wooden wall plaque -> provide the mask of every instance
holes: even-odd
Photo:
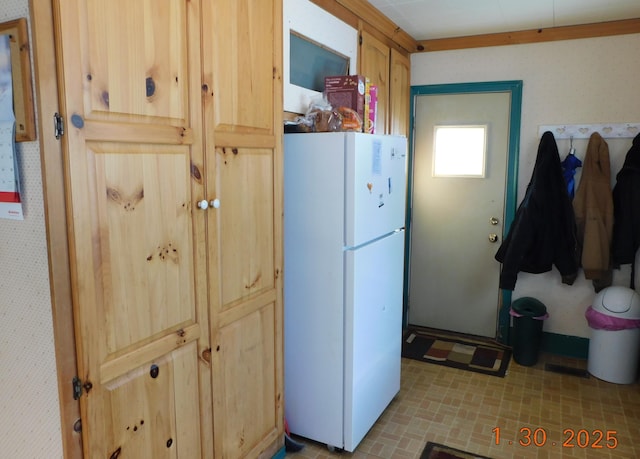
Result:
[[[16,142],[27,141],[32,141],[36,139],[35,119],[34,110],[30,55],[30,49],[27,22],[25,18],[0,23],[0,35],[9,35],[9,44],[11,56],[11,62],[13,86],[14,111],[16,120],[16,133],[15,138]]]

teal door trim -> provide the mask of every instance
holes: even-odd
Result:
[[[520,135],[523,81],[519,80],[503,81],[429,85],[411,86],[410,95],[410,120],[409,147],[407,193],[407,204],[405,228],[405,269],[403,323],[406,328],[408,324],[408,305],[409,263],[411,224],[411,208],[413,184],[414,133],[415,127],[415,104],[417,96],[426,95],[502,92],[509,92],[511,96],[508,160],[505,190],[505,210],[503,230],[504,239],[513,221],[517,206],[517,177],[520,143]],[[509,342],[510,319],[509,310],[511,303],[511,291],[502,290],[500,310],[498,315],[497,340],[505,344]]]

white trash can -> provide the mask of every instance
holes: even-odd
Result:
[[[589,307],[585,315],[592,331],[589,344],[588,363],[588,370],[590,374],[605,381],[620,384],[631,384],[637,380],[640,361],[640,295],[630,288],[615,286],[604,289],[598,293],[594,299],[593,305]]]

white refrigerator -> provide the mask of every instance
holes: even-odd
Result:
[[[405,137],[352,133],[307,133],[285,135],[284,162],[284,286],[285,414],[291,433],[352,452],[360,442],[400,389],[404,255],[404,233],[406,200],[407,142]]]

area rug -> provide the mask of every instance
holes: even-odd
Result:
[[[491,459],[485,456],[482,456],[460,450],[436,443],[428,442],[419,459]]]
[[[409,329],[404,335],[402,347],[402,357],[416,360],[494,376],[504,377],[511,359],[511,350],[496,344],[439,336],[416,329]]]

